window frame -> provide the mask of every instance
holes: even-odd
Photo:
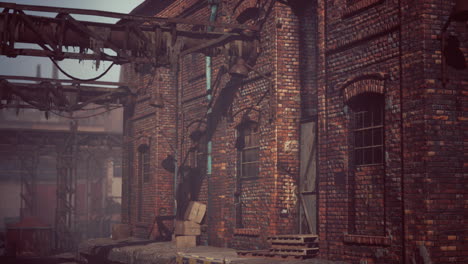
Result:
[[[137,217],[138,221],[142,221],[143,209],[143,184],[148,182],[150,178],[150,154],[149,145],[143,144],[138,147],[138,204]]]
[[[240,137],[243,137],[244,147],[239,150],[239,170],[238,177],[241,179],[253,179],[259,177],[260,169],[260,132],[257,122],[250,121],[242,125],[238,132]],[[254,175],[249,175],[245,176],[244,171],[245,165],[250,165],[252,164],[256,164],[256,170],[255,168],[256,174]],[[244,155],[249,151],[256,151],[256,156],[254,161],[244,161]],[[255,135],[255,143],[247,145],[246,137],[251,137]],[[241,128],[244,131],[240,131]],[[250,142],[253,140],[249,140]],[[245,133],[248,132],[248,134]]]
[[[385,144],[385,106],[384,97],[382,94],[372,93],[364,93],[352,98],[349,104],[352,111],[351,129],[352,133],[352,146],[353,164],[356,166],[365,166],[380,165],[384,164]],[[358,125],[359,121],[362,124]],[[378,134],[377,138],[374,137]]]

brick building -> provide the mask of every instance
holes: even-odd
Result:
[[[322,1],[220,1],[177,0],[173,1],[145,1],[133,14],[153,15],[259,26],[259,34],[243,31],[252,43],[246,46],[238,45],[234,52],[208,56],[201,53],[183,54],[168,67],[145,71],[141,64],[123,68],[122,76],[132,84],[136,97],[133,106],[126,106],[124,117],[125,140],[122,220],[131,225],[136,236],[157,238],[168,234],[155,223],[162,222],[170,229],[173,224],[163,218],[184,210],[188,200],[198,200],[207,204],[208,209],[199,243],[238,248],[263,248],[267,246],[266,236],[277,234],[314,233],[320,235],[320,257],[357,263],[429,263],[463,263],[468,261],[467,234],[466,122],[468,76],[465,63],[468,35],[467,23],[448,19],[455,3],[447,0],[344,0]],[[226,29],[186,25],[185,30],[230,32]],[[247,61],[248,75],[242,76],[242,60]]]

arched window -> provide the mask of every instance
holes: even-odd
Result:
[[[351,109],[349,118],[350,146],[349,153],[350,157],[348,182],[349,186],[349,215],[348,219],[349,223],[349,232],[352,234],[363,235],[375,235],[380,236],[385,235],[385,177],[384,154],[385,142],[384,138],[385,130],[384,95],[379,93],[371,92],[364,92],[354,96],[348,101],[348,105]]]
[[[259,139],[260,135],[258,125],[257,123],[246,118],[237,127],[238,136],[236,142],[236,147],[238,150],[238,168],[236,189],[235,196],[236,218],[236,228],[243,228],[250,225],[248,218],[252,218],[248,214],[248,201],[246,201],[246,195],[244,183],[248,182],[253,179],[257,178],[259,174]]]
[[[383,164],[384,143],[384,100],[383,95],[375,93],[365,93],[354,97],[350,100],[349,105],[352,110],[352,118],[351,122],[353,134],[353,147],[354,165],[360,165]]]

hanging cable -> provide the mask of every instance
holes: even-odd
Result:
[[[99,79],[109,72],[109,71],[115,64],[115,62],[112,62],[112,63],[103,73],[96,77],[88,79],[83,79],[75,77],[69,74],[61,68],[57,62],[51,57],[48,57],[59,70],[61,72],[66,76],[74,80],[79,81],[85,81],[83,82],[90,81],[94,81]]]
[[[122,107],[120,105],[119,107],[115,107],[111,109],[98,113],[86,116],[73,117],[64,115],[61,114],[53,111],[49,111],[52,113],[58,116],[66,118],[73,120],[80,119],[84,119],[97,116],[114,110]]]

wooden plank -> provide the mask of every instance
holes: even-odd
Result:
[[[315,242],[319,236],[315,235],[279,235],[281,236],[268,237],[267,240],[271,243],[289,244],[308,243]]]
[[[260,257],[263,257],[274,256],[274,254],[268,250],[253,250],[251,251],[237,251],[237,254],[240,256]]]
[[[289,260],[297,260],[308,259],[316,256],[318,254],[302,255],[289,255],[281,253],[274,253],[269,251],[259,250],[257,251],[239,251],[237,252],[239,257],[258,258],[276,259]]]
[[[292,244],[276,244],[276,243],[271,245],[271,248],[276,249],[297,249],[312,248],[316,248],[318,247],[318,243],[310,243]]]
[[[299,256],[316,255],[319,249],[317,248],[311,248],[307,249],[270,249],[270,252],[272,252],[276,254],[288,255]]]
[[[300,152],[300,185],[299,187],[300,191],[301,213],[304,213],[309,230],[301,230],[301,232],[309,232],[313,234],[317,234],[317,226],[316,185],[316,158],[317,154],[316,133],[316,122],[309,122],[301,125]],[[302,221],[302,216],[299,220]],[[301,228],[302,224],[300,224]]]

